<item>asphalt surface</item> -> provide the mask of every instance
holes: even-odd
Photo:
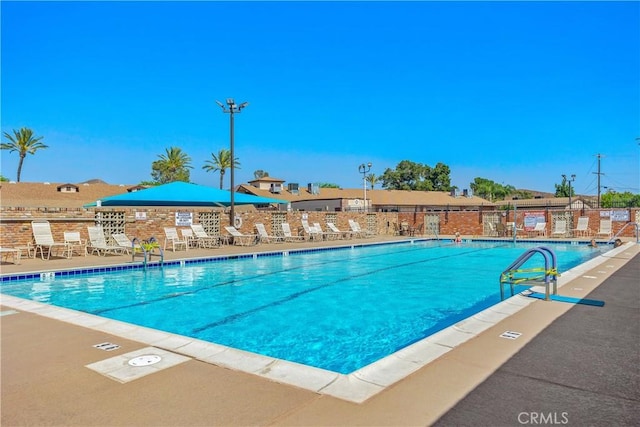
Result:
[[[586,297],[605,301],[605,306],[599,307],[577,304],[526,345],[519,352],[433,424],[435,426],[513,426],[530,425],[605,426],[639,426],[640,420],[640,254],[633,258]]]

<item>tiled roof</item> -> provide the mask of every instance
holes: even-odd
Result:
[[[430,191],[379,190],[367,190],[367,198],[373,205],[404,206],[493,206],[494,204],[477,196],[467,197],[461,196],[457,197],[451,196],[448,192]],[[277,198],[293,202],[299,201],[322,200],[351,199],[362,199],[364,195],[362,189],[320,188],[318,194],[312,194],[305,188],[300,188],[297,195],[283,189],[281,193],[272,193],[268,190],[262,190],[247,184],[240,185],[239,191],[261,196]]]
[[[259,178],[251,181],[249,181],[249,183],[268,182],[278,183],[282,183],[286,182],[284,180],[268,176],[264,176],[266,177]]]
[[[69,208],[80,207],[87,203],[93,202],[105,197],[123,193],[126,193],[128,188],[135,186],[133,185],[122,186],[102,183],[88,184],[77,184],[78,192],[63,192],[57,190],[62,186],[68,185],[68,183],[42,183],[20,182],[16,183],[8,182],[2,182],[0,186],[0,205],[4,207],[65,207]]]

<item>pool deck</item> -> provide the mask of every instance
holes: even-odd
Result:
[[[1,302],[1,426],[51,425],[68,426],[215,426],[276,425],[519,425],[551,413],[560,422],[567,418],[570,425],[636,425],[640,415],[639,395],[640,289],[640,245],[630,242],[602,256],[599,264],[589,263],[558,290],[563,295],[605,300],[604,308],[536,300],[360,404],[215,365],[195,358],[182,357],[171,366],[130,381],[117,381],[86,367],[106,360],[148,348],[148,344],[20,309]],[[76,257],[69,259],[22,259],[20,264],[2,263],[2,274],[126,263],[130,256]],[[315,242],[307,244],[263,244],[253,247],[224,247],[219,249],[167,252],[166,260],[336,245],[336,242]],[[93,346],[107,341],[121,347],[107,352]],[[499,337],[505,330],[522,334],[515,340]],[[380,237],[380,242],[406,238]],[[358,239],[349,243],[366,243],[373,239]]]

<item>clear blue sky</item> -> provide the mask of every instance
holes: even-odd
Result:
[[[258,168],[289,183],[330,182],[349,188],[362,187],[358,164],[370,161],[377,176],[405,159],[433,166],[442,161],[451,168],[452,184],[466,189],[476,176],[521,188],[552,192],[563,174],[577,174],[573,186],[581,195],[597,193],[597,155],[602,154],[602,185],[620,191],[640,191],[640,22],[640,2],[37,2],[2,2],[1,131],[30,127],[50,147],[26,158],[21,181],[79,182],[97,177],[113,184],[133,184],[150,179],[151,163],[170,146],[181,147],[192,159],[191,181],[217,187],[220,176],[201,170],[205,160],[229,144],[229,118],[214,102],[230,97],[251,103],[235,120],[235,151],[242,168],[236,172],[236,184],[250,181]],[[15,180],[19,156],[2,150],[2,175]]]

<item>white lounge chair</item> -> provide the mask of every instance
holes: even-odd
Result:
[[[257,235],[251,234],[244,234],[232,226],[224,226],[225,230],[233,237],[233,245],[248,246],[257,243]]]
[[[309,240],[322,240],[322,235],[321,231],[316,230],[315,226],[313,226],[309,225],[308,221],[303,219],[301,222],[305,234]]]
[[[287,222],[281,224],[281,228],[282,228],[285,240],[285,242],[302,242],[306,241],[306,236],[300,235],[293,235],[291,231],[290,226]]]
[[[317,232],[321,233],[321,235],[324,239],[329,240],[334,240],[338,239],[342,236],[339,232],[329,231],[324,231],[321,226],[320,223],[315,222],[314,221],[313,226]]]
[[[116,233],[111,236],[116,242],[123,250],[124,253],[131,254],[132,250],[136,251],[139,250],[143,250],[139,244],[134,244],[125,234],[121,233]]]
[[[557,236],[562,237],[566,237],[567,233],[567,221],[564,219],[559,219],[554,222],[554,227],[552,231],[550,236],[553,237]]]
[[[348,221],[351,229],[355,234],[358,237],[371,237],[373,234],[366,230],[363,230],[358,222],[352,219],[349,219]]]
[[[124,249],[118,245],[111,245],[107,244],[103,229],[101,226],[88,226],[89,242],[88,249],[90,249],[92,254],[96,253],[99,257],[101,255],[105,256],[109,253],[117,255],[120,255],[125,253]]]
[[[69,245],[63,242],[55,242],[52,233],[49,221],[32,221],[32,228],[35,244],[35,257],[39,248],[43,261],[44,259],[44,250],[47,250],[47,259],[49,259],[52,251],[61,250],[63,256],[70,258],[69,249]]]
[[[190,248],[194,248],[203,247],[202,242],[196,239],[193,230],[190,228],[186,229],[182,228],[184,229],[180,229],[180,235],[181,233],[183,240],[187,241],[187,246]]]
[[[331,222],[327,222],[328,227],[332,232],[337,233],[339,234],[341,238],[345,239],[349,239],[353,237],[353,231],[341,231],[341,230],[337,228],[335,224]]]
[[[531,237],[542,236],[546,236],[546,222],[538,222],[532,230],[528,231],[528,236]]]
[[[269,235],[263,223],[255,223],[256,230],[260,239],[260,242],[265,243],[284,243],[284,237],[282,236]]]
[[[603,236],[608,237],[606,238],[611,238],[612,234],[612,220],[610,219],[603,219],[601,220],[600,221],[600,226],[598,232],[596,233],[596,237]]]
[[[191,228],[194,234],[196,240],[199,242],[198,245],[204,248],[216,248],[220,246],[220,240],[218,236],[211,236],[207,234],[202,224],[192,224]]]
[[[86,240],[83,240],[80,235],[80,232],[64,232],[64,242],[68,245],[67,252],[68,250],[69,259],[75,251],[79,255],[87,256],[87,245]]]
[[[21,254],[21,250],[17,248],[4,248],[0,247],[0,258],[4,259],[3,263],[4,262],[8,262],[8,258],[9,256],[13,257],[13,263],[16,264],[20,264]]]
[[[572,230],[575,237],[576,236],[587,236],[591,235],[591,231],[589,227],[589,217],[579,217],[578,220],[576,228]]]
[[[507,222],[506,225],[506,233],[509,235],[513,236],[514,230],[514,222]],[[516,223],[515,230],[516,235],[520,232],[524,232],[525,230],[523,226],[518,226]]]
[[[173,252],[175,252],[176,248],[184,247],[185,250],[188,250],[188,243],[186,239],[181,239],[178,234],[176,227],[164,227],[165,239],[164,246],[164,250],[166,250],[168,244],[170,244]]]

